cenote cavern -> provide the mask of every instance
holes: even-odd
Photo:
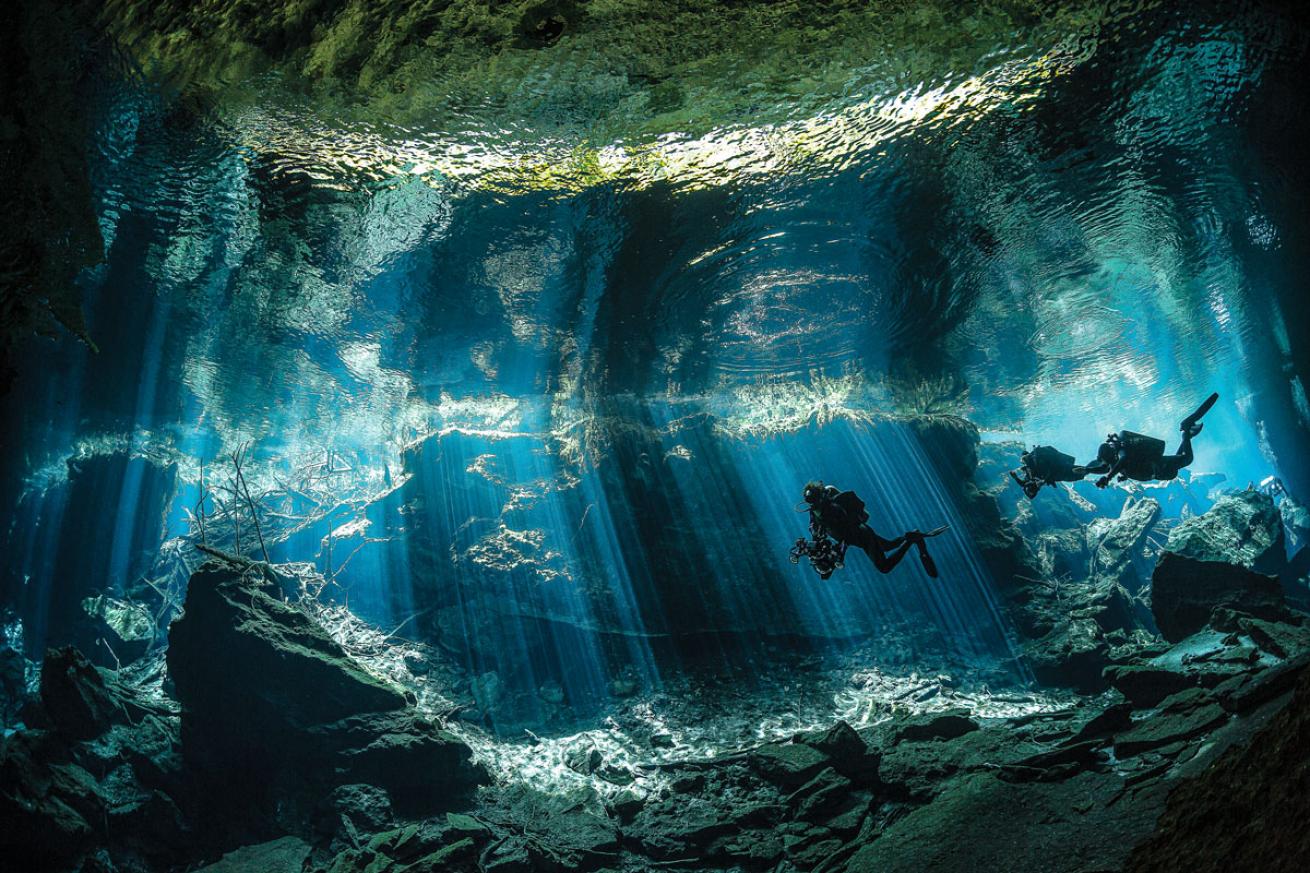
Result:
[[[0,631],[0,868],[17,873],[463,873],[695,871],[802,873],[1304,871],[1310,863],[1310,255],[1306,15],[1291,3],[1141,0],[14,0],[0,8]]]

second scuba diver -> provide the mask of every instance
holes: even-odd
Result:
[[[1220,395],[1213,393],[1190,415],[1180,423],[1181,442],[1177,452],[1171,455],[1164,454],[1165,444],[1163,440],[1129,431],[1110,434],[1099,448],[1096,460],[1086,465],[1076,465],[1073,457],[1050,446],[1037,446],[1022,455],[1020,469],[1009,473],[1030,499],[1034,499],[1044,485],[1054,485],[1058,482],[1076,482],[1091,474],[1102,474],[1095,484],[1099,488],[1106,488],[1115,477],[1147,482],[1171,480],[1194,459],[1190,440],[1202,431],[1201,417],[1213,407]]]

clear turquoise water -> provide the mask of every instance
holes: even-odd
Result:
[[[683,135],[591,142],[496,126],[494,106],[435,126],[341,121],[330,108],[290,101],[271,83],[241,106],[186,107],[120,71],[96,90],[93,176],[107,259],[81,276],[98,355],[68,337],[33,345],[10,398],[9,496],[7,601],[21,606],[32,648],[59,637],[45,626],[75,575],[101,574],[123,593],[154,566],[160,542],[189,534],[204,464],[210,486],[226,480],[223,454],[250,440],[254,487],[269,490],[271,554],[332,572],[333,595],[370,622],[428,636],[472,676],[494,672],[516,688],[559,682],[574,700],[605,700],[618,677],[659,685],[665,634],[690,632],[737,670],[765,672],[749,641],[776,637],[822,653],[912,626],[924,657],[999,665],[1021,680],[989,576],[922,448],[898,417],[929,412],[965,415],[992,441],[1047,442],[1089,458],[1103,433],[1126,427],[1172,438],[1179,419],[1212,390],[1223,396],[1197,442],[1195,470],[1222,473],[1233,486],[1274,473],[1305,485],[1304,302],[1296,290],[1304,238],[1293,133],[1304,128],[1304,109],[1288,95],[1306,48],[1301,32],[1257,7],[1174,12],[1146,7],[1059,42],[1000,46],[978,67],[902,82],[856,68],[849,93]],[[884,532],[952,523],[938,550],[943,581],[931,584],[916,565],[883,579],[859,559],[827,585],[785,559],[804,523],[791,511],[804,481],[817,476],[861,491]],[[105,476],[69,498],[67,460],[119,452],[150,461]],[[581,148],[595,156],[591,171],[542,172]]]

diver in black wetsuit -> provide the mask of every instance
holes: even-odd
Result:
[[[1074,482],[1082,480],[1087,474],[1087,468],[1076,464],[1073,456],[1065,454],[1050,446],[1035,446],[1032,450],[1021,455],[1021,465],[1018,471],[1010,471],[1009,475],[1019,484],[1025,495],[1031,499],[1035,499],[1041,488],[1045,485],[1055,486],[1057,482]]]
[[[816,571],[825,579],[843,565],[846,550],[851,544],[860,547],[868,554],[880,572],[888,573],[897,566],[911,547],[917,547],[925,570],[932,577],[938,577],[937,569],[926,548],[925,539],[944,532],[945,526],[926,533],[914,529],[892,540],[883,539],[867,523],[869,516],[861,499],[852,491],[839,492],[835,487],[817,481],[806,484],[802,497],[810,515],[810,526],[813,542],[807,543],[803,538],[798,540],[791,552],[791,560],[796,563],[802,556],[809,557]]]
[[[1198,409],[1180,423],[1181,440],[1177,453],[1170,455],[1164,454],[1165,444],[1163,440],[1128,431],[1110,434],[1098,450],[1097,460],[1084,468],[1087,474],[1103,474],[1095,483],[1098,488],[1106,488],[1115,477],[1147,482],[1171,480],[1194,460],[1191,439],[1201,432],[1203,426],[1199,420],[1217,402],[1219,394],[1215,393],[1209,396]]]

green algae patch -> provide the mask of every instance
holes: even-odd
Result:
[[[699,0],[634,0],[485,2],[425,0],[303,0],[271,9],[246,0],[192,4],[178,0],[109,0],[103,23],[148,74],[200,95],[222,116],[241,115],[234,125],[295,152],[294,131],[317,129],[304,153],[348,152],[384,175],[430,165],[444,177],[476,177],[493,187],[576,190],[616,178],[690,177],[703,185],[731,172],[731,154],[743,147],[752,155],[760,136],[776,139],[777,165],[793,165],[844,151],[902,125],[937,124],[950,115],[974,112],[1001,98],[992,92],[1041,87],[1096,30],[1104,10],[1089,2],[1059,10],[1026,2],[992,3],[962,15],[954,4],[933,0],[912,4],[850,0],[722,3]],[[885,99],[895,103],[870,114],[868,104]],[[713,137],[713,149],[696,140]]]

